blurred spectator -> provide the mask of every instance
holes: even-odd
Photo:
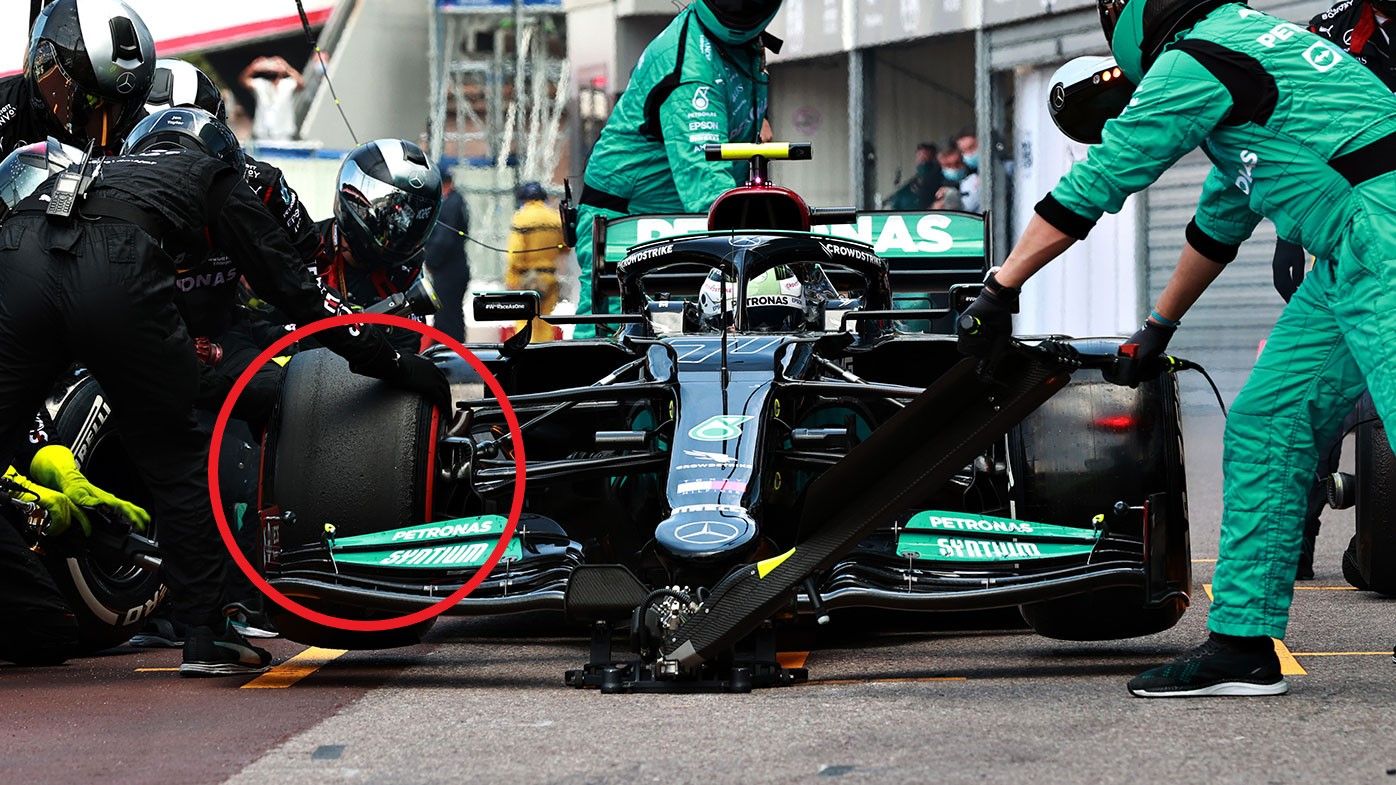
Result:
[[[465,341],[464,302],[471,278],[464,234],[468,234],[470,229],[469,211],[461,194],[454,189],[453,178],[449,170],[442,170],[442,205],[437,224],[427,241],[424,251],[426,272],[441,302],[441,311],[435,316],[434,325],[458,341]]]
[[[556,209],[549,205],[547,193],[539,183],[531,182],[521,185],[517,193],[519,207],[513,217],[508,243],[509,255],[505,283],[507,289],[515,291],[536,291],[541,297],[541,313],[545,316],[551,313],[558,303],[560,292],[557,268],[565,251],[561,219]],[[531,340],[538,342],[551,340],[559,335],[553,327],[539,320],[534,320]]]
[[[304,86],[303,75],[280,56],[256,58],[244,69],[239,78],[240,84],[254,95],[255,103],[253,118],[253,138],[262,141],[289,141],[295,139],[297,133],[295,102],[296,95]]]
[[[947,185],[937,190],[936,197],[930,208],[936,210],[962,210],[963,206],[961,194],[957,187],[953,185]]]
[[[895,191],[887,201],[887,207],[894,210],[918,211],[928,209],[935,200],[937,192],[942,186],[942,177],[937,160],[938,154],[936,146],[930,143],[922,143],[916,148],[915,172],[912,178]]]
[[[973,131],[964,130],[953,139],[953,146],[959,150],[966,167],[971,173],[978,173],[980,164],[980,153],[978,140]]]

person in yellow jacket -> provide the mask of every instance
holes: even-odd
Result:
[[[529,182],[520,186],[516,194],[519,206],[513,217],[508,243],[508,265],[505,284],[507,289],[515,291],[537,291],[541,300],[541,314],[548,316],[557,305],[560,293],[557,271],[561,256],[565,250],[561,219],[556,209],[549,205],[547,193],[538,182]],[[553,328],[541,319],[534,319],[532,341],[539,342],[552,340],[554,336]],[[521,321],[517,326],[521,331],[525,325]]]

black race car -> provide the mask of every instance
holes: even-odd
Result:
[[[737,688],[798,677],[769,665],[766,619],[858,608],[934,611],[1016,606],[1039,634],[1073,640],[1124,638],[1168,630],[1186,610],[1190,588],[1189,538],[1177,388],[1168,375],[1131,390],[1070,373],[1091,357],[1114,358],[1121,339],[1028,341],[1005,365],[1008,383],[982,374],[957,354],[952,327],[986,275],[987,235],[984,217],[961,213],[863,213],[811,210],[795,193],[768,183],[767,160],[809,152],[805,145],[712,151],[752,158],[752,181],[721,198],[707,216],[633,216],[597,226],[598,314],[612,303],[615,332],[604,340],[528,343],[527,332],[504,344],[471,347],[503,386],[520,418],[527,459],[526,510],[501,562],[452,614],[497,614],[553,608],[594,626],[592,664],[569,678],[577,686],[633,687],[641,670],[665,679]],[[458,411],[441,418],[417,399],[352,375],[341,359],[323,351],[302,352],[291,362],[279,412],[266,440],[258,505],[263,535],[259,561],[272,585],[304,604],[339,616],[372,619],[423,608],[448,595],[483,564],[501,533],[515,483],[513,448],[501,411],[468,363],[439,347],[431,353],[452,379]],[[741,594],[730,584],[748,572],[772,591],[703,656],[678,666],[675,632],[713,602]],[[345,633],[278,613],[281,632],[303,642],[340,647],[390,646],[416,641],[427,625],[379,633]],[[477,295],[477,315],[513,319],[533,313],[528,293]],[[617,668],[607,644],[613,629],[629,626],[644,661]],[[1028,376],[1036,380],[1030,402],[1013,390]],[[997,423],[955,437],[977,417]],[[945,464],[944,477],[917,467]],[[845,526],[838,542],[821,536]],[[859,513],[833,513],[856,501]]]

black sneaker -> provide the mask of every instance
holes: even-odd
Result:
[[[230,624],[226,623],[219,633],[208,627],[190,627],[183,649],[183,661],[179,670],[180,675],[194,677],[257,674],[269,669],[272,659],[269,652],[253,646]]]
[[[1129,692],[1136,697],[1153,698],[1223,696],[1267,696],[1286,694],[1290,687],[1281,672],[1279,660],[1269,640],[1251,642],[1247,638],[1245,646],[1226,642],[1214,635],[1204,644],[1165,665],[1145,672],[1128,683]]]
[[[168,618],[156,617],[149,619],[139,632],[130,639],[129,645],[140,648],[183,648],[188,628],[183,624]]]

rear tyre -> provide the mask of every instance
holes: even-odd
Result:
[[[166,592],[158,572],[102,558],[94,554],[82,553],[71,557],[44,556],[46,566],[77,617],[81,652],[89,653],[111,648],[129,640],[150,616]],[[71,447],[80,468],[96,486],[149,509],[151,497],[128,457],[115,428],[116,417],[95,379],[88,377],[79,381],[65,396],[55,418],[51,442]],[[158,521],[153,520],[145,535],[155,539]]]
[[[296,355],[288,366],[280,406],[268,438],[267,461],[263,467],[264,503],[296,514],[296,529],[282,525],[282,547],[290,548],[319,543],[325,523],[334,523],[337,536],[344,537],[377,532],[423,523],[430,516],[428,482],[431,473],[437,421],[432,408],[418,396],[352,373],[344,359],[322,348]],[[343,631],[306,621],[274,605],[267,610],[282,635],[305,644],[346,649],[377,649],[416,644],[431,625],[430,621],[406,629],[377,633]],[[296,596],[297,601],[317,611],[346,618],[370,620],[393,617],[395,613],[344,607],[336,603]]]
[[[1344,559],[1344,575],[1354,587],[1396,597],[1396,506],[1396,460],[1384,425],[1379,421],[1370,395],[1364,395],[1358,405],[1358,422],[1363,423],[1357,431],[1356,475],[1357,479],[1356,514],[1356,534]]]
[[[1023,519],[1064,525],[1087,526],[1095,515],[1107,511],[1120,499],[1135,505],[1154,493],[1166,493],[1168,529],[1164,538],[1164,572],[1170,586],[1184,592],[1191,591],[1191,565],[1179,401],[1176,380],[1167,375],[1132,389],[1089,378],[1074,380],[1068,389],[1051,399],[1010,434],[1010,452],[1014,459],[1016,514]],[[1035,632],[1047,638],[1077,641],[1121,639],[1153,634],[1173,627],[1185,612],[1188,600],[1179,596],[1159,606],[1148,606],[1143,592],[1135,588],[1111,588],[1022,606],[1022,615]]]

